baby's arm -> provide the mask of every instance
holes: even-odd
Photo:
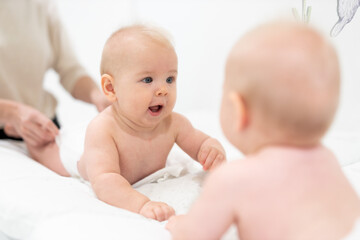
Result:
[[[225,161],[225,152],[222,146],[216,139],[212,138],[200,131],[196,129],[191,125],[190,121],[180,114],[174,113],[174,119],[176,122],[176,127],[177,133],[176,142],[179,146],[185,152],[194,159],[198,161],[202,165],[204,170],[212,169],[216,167]]]
[[[188,240],[192,239],[197,240],[203,240],[220,239],[221,237],[233,222],[237,221],[234,208],[234,199],[232,196],[234,192],[233,184],[231,184],[231,179],[226,177],[226,171],[221,167],[217,169],[209,176],[204,185],[203,191],[198,199],[194,204],[187,215],[182,215],[171,217],[166,227],[171,233],[174,240]]]
[[[119,161],[119,154],[116,145],[108,128],[101,122],[96,120],[92,121],[88,127],[86,135],[84,152],[81,161],[84,161],[86,171],[90,182],[95,193],[99,199],[111,205],[137,213],[139,213],[146,217],[162,221],[167,219],[174,214],[174,210],[171,207],[164,203],[151,201],[144,195],[133,189],[129,182],[122,176]]]

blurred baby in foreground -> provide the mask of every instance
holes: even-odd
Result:
[[[213,172],[206,181],[202,194],[192,207],[187,215],[171,217],[167,225],[174,239],[191,239],[202,240],[219,239],[232,224],[236,225],[239,239],[270,240],[315,239],[338,240],[346,236],[351,230],[355,221],[360,216],[360,203],[357,195],[344,175],[340,166],[332,152],[321,144],[321,140],[331,124],[338,105],[340,81],[339,65],[335,50],[328,41],[312,28],[298,23],[286,22],[273,22],[258,27],[248,33],[237,42],[231,51],[227,60],[221,111],[221,123],[224,133],[231,143],[246,155],[246,159],[228,163]]]

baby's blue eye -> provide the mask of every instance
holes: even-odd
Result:
[[[143,79],[142,82],[146,83],[150,83],[154,80],[150,77],[147,77]]]
[[[168,77],[166,80],[166,82],[170,84],[174,81],[174,77]]]

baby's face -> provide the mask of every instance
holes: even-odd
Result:
[[[144,127],[153,127],[166,117],[170,115],[175,104],[176,98],[177,62],[177,57],[174,49],[154,42],[147,42],[140,44],[130,44],[124,52],[119,61],[119,71],[114,75],[115,89],[119,113],[137,125]]]

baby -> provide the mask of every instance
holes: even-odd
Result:
[[[101,65],[101,87],[107,98],[112,104],[91,121],[86,131],[84,153],[76,165],[70,167],[67,159],[60,159],[57,144],[52,144],[42,149],[29,149],[32,156],[41,163],[63,176],[78,175],[90,182],[95,193],[99,199],[111,205],[141,214],[146,217],[162,221],[167,219],[174,214],[173,208],[162,202],[155,202],[132,188],[132,184],[164,167],[169,153],[175,143],[190,156],[202,164],[204,170],[212,169],[226,160],[224,150],[219,142],[193,127],[185,117],[172,111],[176,100],[177,67],[178,68],[177,56],[171,42],[159,31],[153,28],[139,25],[122,28],[114,33],[107,41],[103,51]]]
[[[227,61],[221,112],[221,124],[225,135],[231,143],[247,156],[244,161],[233,161],[215,170],[206,180],[202,194],[192,207],[187,215],[172,217],[167,225],[174,239],[219,239],[232,224],[236,225],[239,239],[271,240],[312,239],[340,240],[351,230],[355,220],[360,214],[360,200],[344,175],[334,155],[321,144],[321,139],[331,124],[338,104],[340,79],[338,60],[334,49],[319,33],[307,26],[288,22],[274,22],[259,27],[245,35],[233,48]]]

